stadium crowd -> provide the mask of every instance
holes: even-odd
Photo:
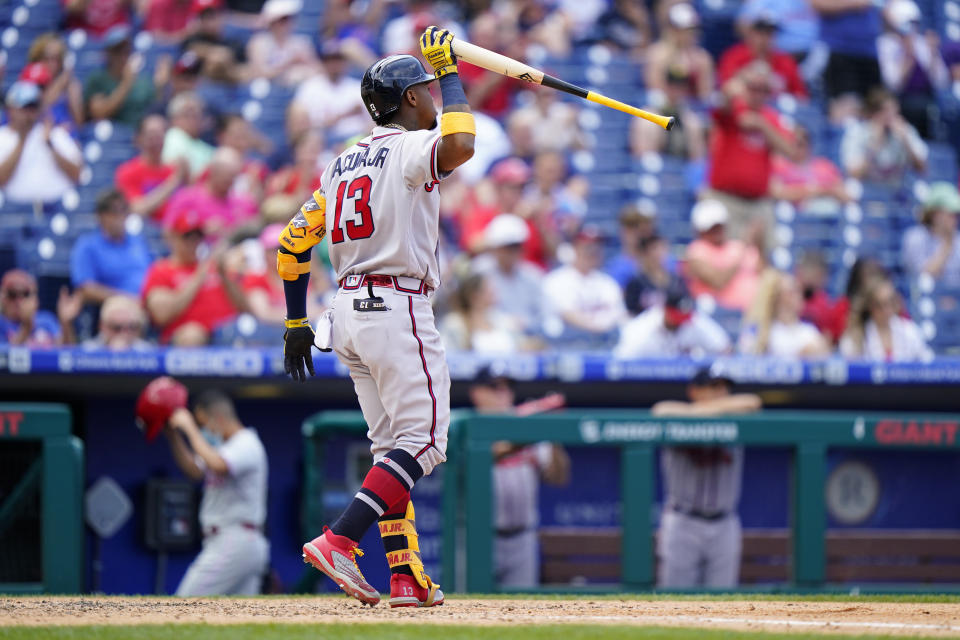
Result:
[[[69,275],[42,309],[36,257],[18,246],[0,284],[0,342],[37,347],[79,343],[88,348],[149,349],[156,345],[279,344],[284,292],[273,265],[281,224],[317,189],[324,164],[372,128],[360,100],[359,76],[380,55],[417,52],[416,37],[427,25],[440,23],[462,38],[513,57],[565,69],[589,59],[612,58],[603,73],[627,72],[625,100],[680,119],[671,133],[635,118],[621,134],[604,132],[612,112],[591,112],[580,102],[462,63],[459,67],[478,126],[476,157],[441,185],[444,286],[434,299],[447,349],[499,354],[556,348],[610,351],[623,358],[736,353],[812,359],[832,355],[878,361],[926,361],[935,355],[929,343],[939,328],[916,301],[933,290],[946,308],[960,287],[957,176],[927,181],[931,145],[950,141],[952,122],[934,97],[960,80],[960,44],[941,41],[913,0],[743,0],[726,29],[732,43],[714,57],[704,46],[702,6],[678,0],[475,0],[458,4],[405,0],[115,0],[61,0],[58,30],[37,34],[29,44],[23,67],[1,66],[5,108],[0,135],[0,179],[5,207],[29,205],[33,222],[95,213],[84,233],[57,239],[69,253]],[[782,205],[838,235],[873,188],[889,190],[900,218],[915,216],[891,262],[862,244],[838,257],[827,245],[784,240]],[[599,164],[612,145],[633,160],[625,172],[666,162],[678,168],[680,207],[649,188],[614,199],[597,199]],[[107,120],[130,140],[103,143],[121,156],[110,181],[74,210],[64,206],[105,160],[83,143]],[[322,250],[312,269],[311,316],[320,312],[337,290]],[[289,99],[257,102],[283,127],[260,128],[261,114],[223,96],[248,87],[251,95],[266,88]],[[73,41],[95,42],[101,61],[80,74]],[[783,107],[814,112],[827,131],[812,131]],[[598,113],[601,126],[584,126]]]

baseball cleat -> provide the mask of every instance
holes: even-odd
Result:
[[[348,595],[364,603],[373,606],[380,602],[380,594],[365,579],[356,562],[356,557],[364,555],[362,551],[357,547],[357,543],[344,536],[336,535],[326,527],[322,535],[303,545],[303,556],[305,561],[329,577]]]
[[[444,595],[437,584],[433,584],[427,576],[428,589],[421,586],[413,576],[402,574],[393,574],[391,578],[391,596],[389,602],[390,608],[405,607],[429,607],[442,605],[444,601]]]

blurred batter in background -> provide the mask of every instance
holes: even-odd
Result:
[[[740,522],[737,510],[740,497],[744,455],[743,447],[694,446],[665,448],[662,452],[661,463],[664,503],[657,545],[659,563],[657,585],[661,588],[690,588],[694,587],[733,588],[738,584],[742,543]],[[704,417],[755,412],[761,408],[761,399],[755,394],[732,394],[732,381],[716,365],[698,370],[686,389],[689,402],[663,401],[655,404],[651,410],[655,416]]]
[[[493,446],[494,467],[493,472],[493,489],[496,536],[494,550],[496,580],[499,586],[520,589],[536,587],[540,582],[540,557],[538,539],[540,478],[553,486],[564,486],[570,482],[570,458],[561,446],[545,442],[528,445],[520,445],[498,440]],[[515,398],[511,379],[486,367],[479,372],[470,389],[471,402],[479,414],[513,413],[520,415],[531,415],[563,406],[565,400],[558,393],[513,407]]]
[[[165,430],[176,463],[189,479],[205,481],[199,516],[203,539],[203,550],[189,567],[176,592],[180,596],[231,595],[258,595],[269,561],[269,544],[263,533],[266,511],[268,466],[265,450],[255,430],[239,422],[232,400],[222,392],[210,390],[200,395],[194,405],[193,413],[183,407],[174,411]],[[212,446],[199,425],[221,443]]]

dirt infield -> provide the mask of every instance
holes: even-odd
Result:
[[[596,624],[721,628],[743,630],[823,632],[925,636],[960,636],[960,608],[957,604],[880,602],[750,601],[651,600],[623,599],[484,599],[452,598],[442,607],[428,610],[390,609],[383,603],[373,609],[343,597],[249,598],[186,599],[142,597],[37,597],[0,597],[0,626],[177,624],[184,623],[235,624],[260,623],[427,623],[477,625]]]

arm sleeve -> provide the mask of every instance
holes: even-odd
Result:
[[[412,188],[417,188],[424,184],[437,183],[450,174],[440,174],[437,165],[437,150],[440,140],[440,134],[439,127],[433,130],[414,131],[404,134],[402,143],[397,147],[401,154],[401,159],[405,181]]]

